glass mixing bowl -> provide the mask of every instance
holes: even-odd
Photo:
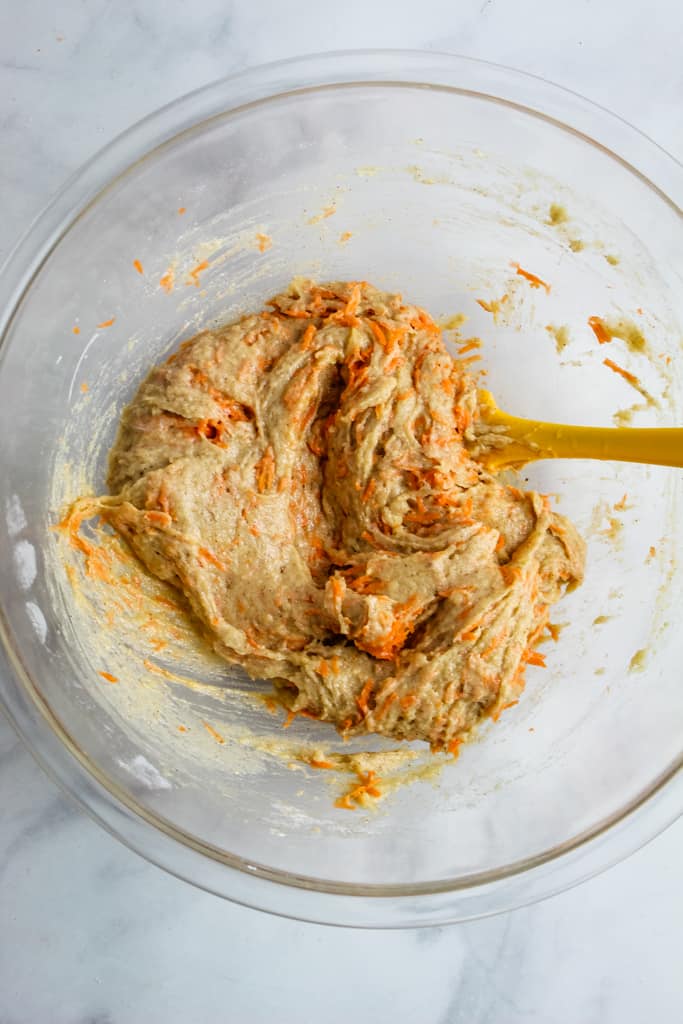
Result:
[[[342,924],[396,926],[457,920],[510,908],[573,884],[625,855],[663,828],[680,811],[683,633],[679,627],[682,536],[681,475],[677,470],[580,461],[542,462],[522,474],[533,486],[552,494],[588,538],[587,580],[555,612],[564,627],[544,670],[530,669],[525,697],[438,774],[399,788],[373,811],[335,808],[342,781],[298,762],[296,748],[351,749],[328,727],[299,719],[283,734],[281,719],[251,695],[263,689],[182,639],[187,628],[179,614],[167,628],[177,641],[170,654],[156,641],[147,603],[160,596],[133,566],[125,599],[83,571],[84,558],[54,528],[70,499],[104,488],[104,467],[119,413],[148,368],[200,327],[257,308],[297,274],[324,279],[366,279],[446,318],[466,314],[459,338],[480,335],[488,385],[509,412],[569,422],[609,425],[620,409],[634,424],[681,424],[682,168],[656,145],[606,111],[541,80],[483,63],[441,54],[360,52],[302,58],[235,75],[171,104],[119,137],[73,178],[21,242],[2,274],[0,373],[2,634],[13,669],[0,679],[4,709],[43,765],[103,826],[146,857],[183,878],[236,901],[295,917]],[[622,321],[623,336],[602,347],[586,322],[593,314]],[[650,402],[602,363],[606,356],[638,376]],[[548,294],[515,272],[515,262],[552,285]],[[633,342],[633,324],[646,336],[646,351]]]

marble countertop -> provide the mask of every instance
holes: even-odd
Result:
[[[645,1019],[664,1022],[683,1019],[683,982],[680,967],[680,924],[683,913],[683,823],[679,823],[626,862],[578,888],[530,908],[466,925],[391,933],[346,931],[296,923],[234,906],[177,881],[125,849],[75,808],[44,775],[4,721],[0,719],[0,1024],[184,1024],[220,1022],[369,1021],[511,1024],[526,1021],[554,1024],[635,1024]],[[572,5],[535,0],[424,0],[416,6],[389,0],[346,0],[343,23],[330,17],[331,0],[200,0],[192,5],[169,0],[23,0],[0,9],[0,124],[2,128],[0,259],[67,175],[128,124],[190,89],[245,66],[306,52],[362,46],[433,48],[458,52],[519,67],[559,82],[618,112],[683,159],[683,8],[674,0],[577,0]]]

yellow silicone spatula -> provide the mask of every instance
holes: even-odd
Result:
[[[532,461],[551,458],[574,458],[632,462],[683,467],[683,428],[603,428],[556,424],[512,416],[498,408],[492,395],[481,389],[478,393],[482,422],[490,427],[500,428],[501,438],[508,442],[488,449],[477,458],[488,469],[494,471],[510,468],[517,468]]]

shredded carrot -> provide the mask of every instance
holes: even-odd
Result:
[[[199,547],[198,550],[199,555],[206,561],[213,565],[222,572],[226,571],[225,565],[208,549],[204,547]]]
[[[372,692],[374,685],[374,681],[371,677],[364,685],[358,697],[356,697],[356,702],[363,718],[367,716],[368,712],[368,699]]]
[[[290,709],[287,714],[286,718],[283,724],[283,728],[285,729],[289,728],[296,717],[297,714],[298,713]]]
[[[224,425],[220,420],[210,419],[201,419],[197,425],[196,432],[199,436],[222,448],[228,447],[222,440],[224,429]]]
[[[400,704],[401,708],[405,711],[416,704],[418,699],[415,694],[408,694],[400,698]]]
[[[373,319],[368,319],[367,323],[376,340],[387,353],[389,349],[389,343],[388,339],[379,323]]]
[[[526,657],[526,662],[531,665],[541,667],[546,667],[545,656],[537,651],[530,651]]]
[[[271,488],[274,480],[274,471],[275,467],[272,447],[269,445],[266,449],[261,459],[255,466],[257,486],[259,493],[263,493]]]
[[[508,563],[500,566],[500,571],[504,581],[508,585],[512,585],[520,577],[521,573],[520,567],[512,563]]]
[[[332,770],[336,767],[334,764],[326,760],[322,760],[311,757],[308,761],[308,764],[312,767],[316,769]]]
[[[517,274],[525,278],[530,284],[532,288],[536,288],[543,287],[547,294],[549,294],[551,290],[551,286],[546,282],[536,275],[523,269],[519,264],[513,264]]]
[[[376,722],[383,718],[397,698],[397,694],[395,692],[391,692],[383,702],[381,706],[374,712],[373,717],[375,722]]]
[[[639,378],[626,370],[614,362],[610,359],[607,358],[603,360],[603,364],[605,365],[613,371],[623,377],[630,384],[638,386],[640,383]]]
[[[311,313],[307,310],[298,310],[289,308],[287,309],[281,309],[280,312],[284,315],[288,316],[292,318],[307,319],[311,319]]]
[[[103,670],[99,670],[99,675],[106,680],[111,683],[116,683],[119,681],[117,677],[108,672]]]
[[[485,659],[499,647],[506,638],[508,634],[506,630],[496,635],[489,643],[486,648],[482,651],[480,656]]]
[[[359,805],[363,803],[363,798],[367,795],[376,798],[382,797],[381,791],[377,786],[382,780],[376,776],[375,771],[362,772],[356,768],[356,772],[360,784],[351,788],[347,793],[335,801],[335,806],[343,809],[354,810],[355,808],[354,804]]]
[[[88,392],[89,388],[87,382],[82,382],[80,386],[80,388],[81,392],[86,393]]]
[[[462,739],[456,738],[448,742],[446,749],[452,755],[454,759],[458,758],[460,751],[460,747],[462,744]]]
[[[346,231],[341,234],[339,239],[340,243],[344,244],[350,240],[352,236],[352,232]]]
[[[173,267],[169,266],[169,267],[162,276],[159,281],[159,286],[169,294],[173,291],[175,279],[175,273]]]
[[[321,659],[318,665],[316,670],[319,675],[324,678],[329,674],[329,665],[325,659]]]
[[[114,324],[116,318],[113,317],[109,319],[98,324],[97,325],[98,328],[108,328]]]
[[[626,492],[619,501],[615,503],[613,507],[615,511],[621,511],[625,510],[627,506],[628,495]]]
[[[73,334],[76,335],[80,334],[80,328],[78,325],[74,325],[72,329]]]
[[[263,696],[263,702],[270,714],[275,714],[277,710],[281,705],[274,697],[270,695]]]
[[[145,274],[144,273],[143,267],[139,259],[133,260],[133,265],[136,271],[141,275]]]
[[[300,344],[302,350],[306,351],[311,348],[317,329],[314,324],[308,324],[301,337]]]
[[[376,480],[373,476],[369,481],[363,492],[362,496],[362,500],[366,502],[370,499],[376,488]]]
[[[601,318],[597,316],[591,316],[587,321],[600,344],[603,344],[612,341],[613,335],[607,326]]]
[[[184,733],[188,732],[188,728],[183,725],[179,725],[177,728],[179,732]]]
[[[559,625],[547,622],[546,627],[553,641],[557,642],[559,638],[561,628]]]
[[[167,513],[153,509],[151,510],[145,511],[144,515],[147,522],[162,529],[166,528],[171,522],[171,516]]]
[[[258,246],[259,251],[263,253],[272,247],[273,243],[271,237],[263,233],[257,233],[256,238]]]
[[[654,546],[650,546],[649,551],[649,556],[650,558],[654,558],[656,554],[656,549]]]
[[[455,422],[457,431],[462,435],[470,424],[471,420],[471,416],[469,412],[466,408],[460,406],[456,406],[455,410]]]
[[[209,267],[209,264],[207,260],[203,260],[196,264],[188,273],[189,279],[187,283],[189,285],[194,285],[195,287],[199,287],[199,275]]]
[[[478,627],[475,626],[464,631],[456,635],[456,639],[461,642],[469,643],[477,638],[478,632]]]
[[[335,575],[330,579],[330,583],[332,594],[335,604],[340,605],[342,601],[344,592],[344,586],[339,577]]]
[[[179,207],[177,211],[178,215],[184,215],[186,211],[186,207],[182,206],[180,207]]]
[[[213,728],[210,724],[203,720],[202,723],[209,734],[220,744],[224,744],[225,742],[224,737]]]
[[[480,348],[482,343],[480,339],[476,338],[472,338],[457,349],[459,355],[463,355],[470,351]]]

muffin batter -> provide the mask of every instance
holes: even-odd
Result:
[[[110,460],[110,497],[98,499],[97,509],[126,539],[151,572],[183,590],[219,653],[254,676],[272,679],[288,709],[334,723],[340,731],[429,741],[433,748],[456,750],[460,738],[487,714],[495,716],[521,692],[525,664],[544,662],[534,648],[547,625],[549,606],[582,577],[584,546],[572,525],[535,492],[525,494],[498,481],[477,463],[477,392],[466,365],[447,354],[438,327],[424,311],[362,282],[324,284],[297,280],[265,310],[219,330],[200,333],[152,371],[125,412]]]

